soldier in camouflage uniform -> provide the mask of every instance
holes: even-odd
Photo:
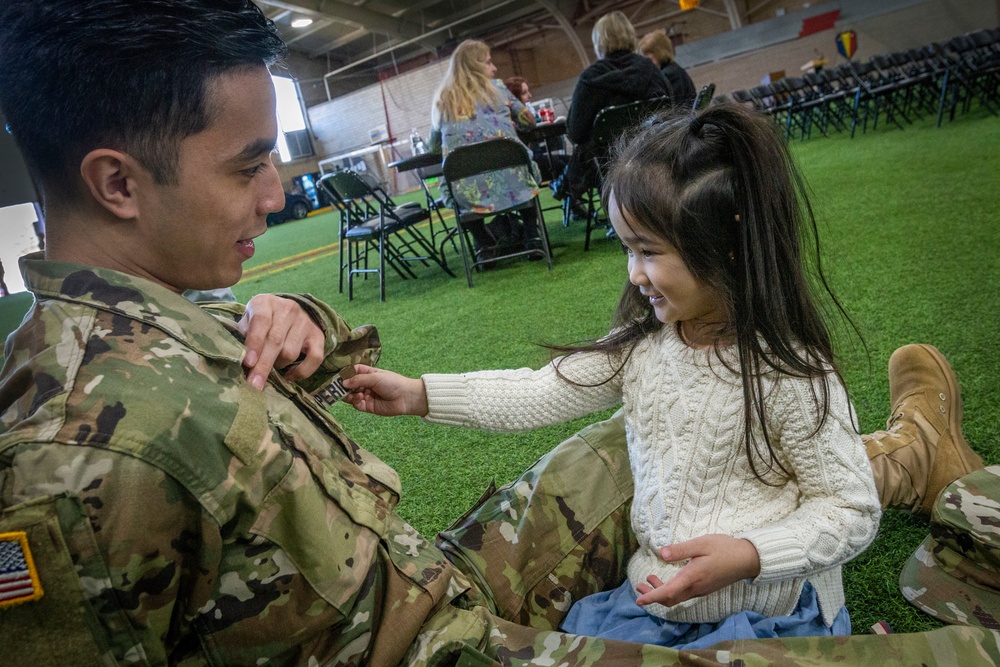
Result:
[[[350,328],[329,307],[305,295],[257,296],[248,304],[191,304],[180,292],[233,285],[268,212],[280,207],[280,183],[267,155],[276,137],[273,96],[265,66],[281,49],[268,21],[247,0],[8,0],[0,11],[0,104],[45,196],[49,242],[45,255],[23,259],[22,272],[37,302],[7,345],[0,380],[0,642],[3,665],[349,665],[818,664],[830,659],[852,664],[904,664],[915,653],[950,665],[1000,659],[1000,634],[977,628],[948,628],[923,635],[735,642],[693,653],[553,632],[572,600],[619,584],[635,541],[627,527],[632,484],[620,418],[594,425],[557,447],[511,485],[492,492],[433,545],[395,514],[401,491],[396,473],[349,438],[324,408],[343,391],[339,381],[354,363],[376,363],[381,345],[373,327]]]

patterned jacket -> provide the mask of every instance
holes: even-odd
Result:
[[[8,340],[0,385],[0,510],[52,505],[83,592],[88,623],[117,664],[248,665],[397,664],[428,618],[469,586],[438,549],[401,520],[394,510],[400,495],[399,477],[391,468],[350,440],[325,409],[337,371],[352,362],[376,362],[381,348],[373,326],[350,329],[332,309],[308,296],[283,295],[298,301],[325,330],[327,341],[322,369],[299,387],[273,372],[263,393],[250,388],[240,367],[245,350],[235,326],[244,309],[236,303],[200,307],[153,283],[117,272],[29,257],[22,261],[27,284],[38,300],[22,325]],[[82,511],[83,521],[66,519],[75,509]]]
[[[468,114],[451,121],[443,121],[440,128],[433,128],[430,140],[432,150],[441,150],[444,158],[457,147],[503,137],[519,140],[516,128],[528,129],[536,125],[533,112],[511,95],[501,80],[492,80],[499,103],[478,106]],[[463,179],[451,184],[455,199],[463,212],[488,213],[503,210],[531,200],[538,192],[539,176],[533,164],[533,170],[517,167],[500,170],[471,178]],[[446,185],[442,184],[442,195],[450,202]]]

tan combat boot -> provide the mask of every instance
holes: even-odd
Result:
[[[891,507],[929,516],[934,500],[943,487],[961,476],[983,467],[983,461],[968,445],[961,432],[962,408],[959,384],[946,358],[934,346],[913,344],[902,347],[894,352],[889,361],[889,385],[893,412],[887,423],[887,430],[863,436],[883,508]]]

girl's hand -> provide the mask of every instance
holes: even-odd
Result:
[[[413,379],[391,372],[359,364],[354,367],[357,374],[344,380],[344,386],[350,392],[342,399],[361,411],[384,416],[410,415],[427,416],[428,406],[424,385],[422,379]]]
[[[680,543],[661,548],[660,557],[667,562],[690,561],[665,583],[653,574],[647,578],[648,584],[640,584],[637,589],[641,596],[636,599],[639,606],[656,602],[669,607],[692,598],[711,593],[743,579],[756,577],[760,571],[759,557],[753,544],[747,540],[720,534],[713,534],[699,537]]]

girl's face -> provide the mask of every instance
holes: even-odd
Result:
[[[629,280],[651,304],[658,320],[666,324],[680,323],[685,338],[692,344],[712,341],[701,340],[707,332],[716,330],[725,319],[722,301],[716,292],[702,284],[693,276],[676,248],[663,238],[658,237],[630,222],[628,212],[623,217],[612,192],[609,201],[609,214],[610,220],[628,255]]]
[[[533,98],[527,83],[522,83],[519,95],[519,98],[522,103],[525,104],[529,103]]]

